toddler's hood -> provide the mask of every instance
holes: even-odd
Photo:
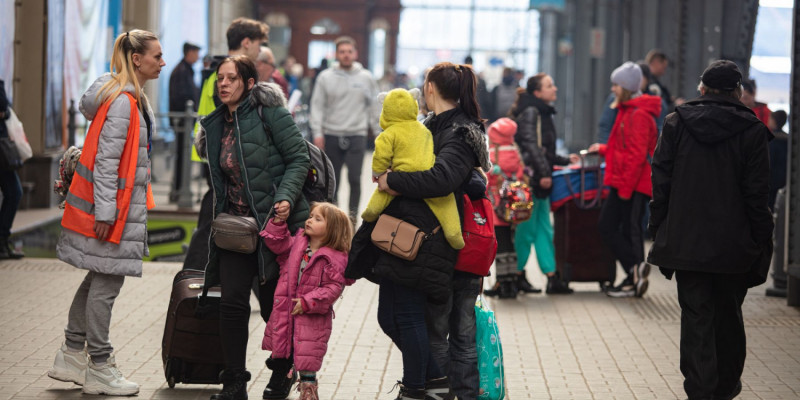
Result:
[[[516,122],[509,118],[504,117],[499,119],[490,125],[488,131],[489,139],[491,143],[502,145],[509,145],[513,143],[515,134],[517,130],[517,126]]]
[[[380,118],[380,127],[385,130],[393,124],[401,122],[416,121],[419,108],[416,100],[420,94],[419,89],[411,89],[410,91],[398,88],[392,90],[387,93],[382,93],[378,95],[378,100],[383,102],[382,110]]]

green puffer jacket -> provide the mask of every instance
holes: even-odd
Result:
[[[271,83],[260,83],[253,88],[249,97],[241,103],[233,114],[236,138],[239,145],[238,157],[245,183],[245,190],[252,214],[262,228],[266,225],[268,216],[275,203],[285,200],[291,204],[291,214],[287,222],[292,232],[303,225],[309,214],[309,206],[301,192],[310,164],[307,147],[286,106],[286,100],[279,86]],[[221,138],[224,130],[226,106],[222,105],[200,121],[201,129],[197,136],[195,143],[200,155],[208,160],[214,197],[214,217],[227,210],[225,177],[220,167]],[[278,277],[279,267],[273,253],[258,239],[259,276],[262,283]],[[205,287],[210,287],[220,283],[218,251],[211,239],[209,245],[209,262],[206,268]],[[258,115],[258,104],[263,106],[262,113],[264,121],[271,130],[269,138]]]

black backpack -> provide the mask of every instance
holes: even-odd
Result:
[[[309,203],[314,202],[334,202],[336,191],[336,178],[332,163],[325,152],[312,143],[305,141],[310,161],[310,166],[307,177],[303,186],[302,191],[304,196]],[[263,106],[259,105],[257,109],[260,120],[268,137],[271,137],[271,130],[263,119],[262,112]]]

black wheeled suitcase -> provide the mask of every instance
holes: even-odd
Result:
[[[171,389],[177,383],[220,384],[219,374],[225,368],[219,334],[219,311],[220,287],[211,287],[203,304],[198,305],[203,289],[204,271],[186,269],[178,272],[174,278],[162,344],[162,358],[166,381]]]
[[[554,210],[554,238],[556,265],[561,276],[565,281],[588,282],[598,282],[602,289],[614,284],[616,276],[616,261],[611,251],[604,243],[598,230],[598,223],[603,196],[602,185],[603,168],[600,164],[598,156],[590,155],[591,160],[587,161],[587,155],[582,153],[582,166],[577,169],[565,169],[553,172],[553,194],[551,198],[551,205]]]

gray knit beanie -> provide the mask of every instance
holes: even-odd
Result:
[[[611,77],[611,82],[633,93],[640,92],[640,87],[642,79],[642,72],[639,66],[632,62],[628,61],[623,64],[612,72]]]

